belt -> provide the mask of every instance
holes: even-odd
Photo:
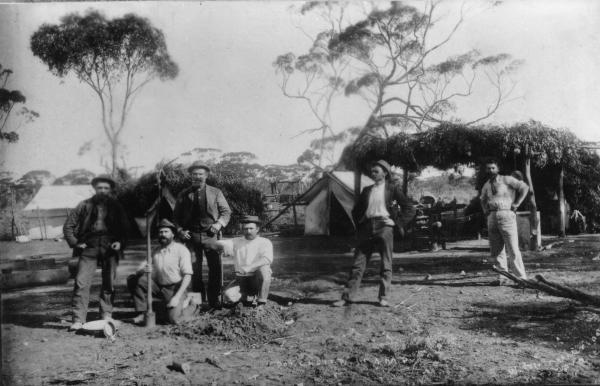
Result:
[[[367,218],[367,220],[374,221],[385,221],[391,218],[387,217],[379,216],[381,217],[375,217]]]

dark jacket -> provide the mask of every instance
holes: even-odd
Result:
[[[389,181],[385,181],[385,200],[387,209],[398,230],[402,233],[404,228],[415,216],[415,208],[407,197],[402,193],[402,189],[398,184],[394,184]],[[359,198],[352,211],[353,220],[357,227],[366,220],[365,214],[368,207],[369,200],[369,196],[374,185],[371,185],[364,188],[359,197]]]
[[[77,255],[77,245],[85,242],[91,231],[91,225],[95,222],[97,213],[91,197],[79,203],[75,209],[70,213],[63,227],[63,232],[65,239],[71,248],[74,248],[74,255]],[[107,212],[105,220],[106,225],[109,234],[113,236],[112,242],[121,242],[121,253],[126,246],[128,229],[128,218],[121,204],[116,199],[112,198],[107,201]]]
[[[194,196],[196,188],[191,187],[182,191],[178,196],[175,205],[173,218],[178,232],[182,230],[189,230],[192,226],[194,221],[199,219],[192,219],[194,200]],[[225,227],[229,222],[231,214],[231,210],[221,190],[212,186],[206,185],[206,198],[208,215],[215,223],[220,222]]]

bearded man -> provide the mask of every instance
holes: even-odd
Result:
[[[80,202],[77,206],[69,215],[63,227],[63,233],[66,241],[73,250],[73,256],[78,258],[78,262],[72,301],[72,324],[69,330],[79,330],[86,321],[92,280],[97,266],[102,268],[102,283],[99,306],[102,318],[106,320],[112,318],[113,303],[115,294],[114,285],[118,263],[125,247],[127,237],[128,221],[124,209],[113,195],[116,183],[109,175],[101,175],[93,179],[91,183],[95,191],[95,196]]]

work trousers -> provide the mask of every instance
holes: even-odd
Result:
[[[147,308],[148,278],[146,273],[141,275],[130,275],[127,280],[127,285],[133,299],[136,312],[145,312]],[[168,285],[161,285],[151,279],[151,291],[153,296],[160,297],[168,304],[180,288],[181,282]],[[167,307],[167,314],[169,323],[176,324],[180,321],[183,316],[184,311],[183,304],[186,298],[187,293],[185,291],[178,303],[175,307]]]
[[[393,234],[393,227],[385,224],[383,220],[368,220],[359,225],[358,238],[358,243],[354,255],[354,261],[349,280],[342,298],[348,301],[353,301],[358,290],[368,262],[371,257],[373,252],[378,252],[381,258],[380,269],[380,282],[378,298],[384,300],[389,293],[392,279]]]
[[[192,233],[192,237],[189,244],[195,255],[195,261],[193,264],[192,287],[194,292],[202,292],[203,302],[207,302],[211,306],[218,305],[221,288],[222,269],[221,262],[221,255],[216,247],[217,236],[203,232],[201,233]],[[204,284],[202,272],[203,260],[203,256],[206,256],[208,271],[208,284],[207,289]]]
[[[490,211],[487,219],[488,225],[488,232],[491,257],[497,261],[499,266],[502,270],[508,271],[507,256],[508,255],[511,267],[519,278],[526,279],[527,277],[518,243],[518,234],[516,216],[516,212],[509,210]],[[505,277],[500,276],[501,280]]]
[[[249,297],[258,296],[258,302],[267,302],[271,281],[272,273],[270,265],[263,265],[251,275],[247,276],[236,276],[236,280],[240,286],[240,291],[243,300],[247,300]]]
[[[110,317],[112,313],[115,294],[114,285],[116,278],[116,271],[118,264],[118,257],[115,251],[110,248],[110,239],[107,237],[100,236],[90,238],[86,241],[87,247],[82,251],[78,261],[77,272],[75,279],[72,303],[73,322],[78,322],[85,323],[88,309],[91,285],[96,268],[100,265],[102,272],[102,282],[99,303],[100,312],[103,317]]]

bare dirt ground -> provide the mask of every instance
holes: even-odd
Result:
[[[115,342],[99,337],[67,332],[72,280],[65,285],[7,292],[2,294],[2,384],[104,384],[127,385],[156,384],[323,384],[548,383],[600,383],[600,315],[581,308],[574,302],[508,286],[496,287],[489,285],[497,278],[490,269],[485,242],[450,244],[449,250],[432,253],[404,253],[396,255],[391,301],[396,305],[390,308],[376,307],[379,263],[375,257],[369,265],[358,302],[348,307],[332,308],[329,303],[338,299],[352,261],[351,253],[339,253],[331,244],[315,249],[301,239],[275,240],[276,256],[272,299],[264,310],[224,310],[175,327],[161,325],[151,330],[122,322]],[[542,273],[545,277],[600,296],[600,236],[588,235],[568,238],[564,244],[547,251],[525,253],[525,263],[530,275]],[[133,306],[125,289],[125,278],[144,257],[142,245],[129,251],[119,270],[115,319],[132,317]],[[88,321],[98,318],[99,275],[97,274]],[[186,375],[169,368],[172,361],[189,362],[192,370]]]

